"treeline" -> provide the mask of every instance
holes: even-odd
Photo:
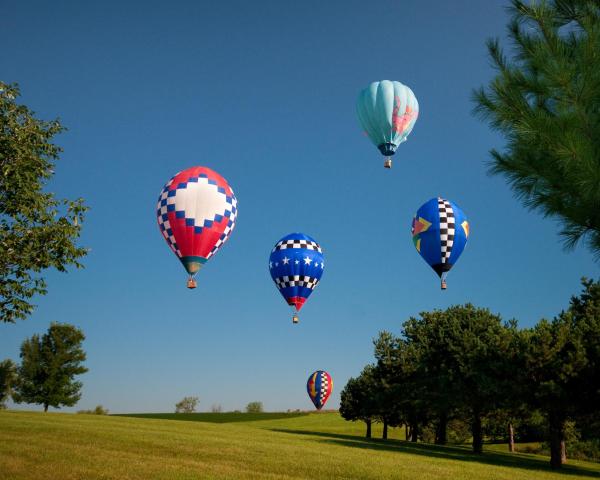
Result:
[[[372,422],[382,422],[385,439],[388,426],[406,426],[408,439],[415,442],[423,438],[424,432],[431,432],[435,444],[447,444],[449,424],[468,425],[474,453],[481,453],[485,435],[498,437],[497,424],[503,424],[512,450],[514,425],[528,427],[536,416],[545,419],[544,434],[550,446],[551,465],[558,469],[566,460],[565,439],[574,427],[581,438],[598,437],[600,421],[600,283],[583,279],[582,294],[571,298],[569,308],[550,321],[544,319],[532,328],[519,329],[515,320],[503,322],[500,316],[469,304],[421,313],[419,318],[412,317],[404,323],[400,337],[384,331],[374,341],[375,364],[366,366],[358,377],[350,379],[341,393],[340,413],[347,420],[366,421],[368,438]],[[494,426],[495,432],[486,432],[485,425]]]

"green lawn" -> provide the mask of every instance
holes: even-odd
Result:
[[[130,418],[122,416],[104,416],[0,411],[0,480],[25,479],[120,479],[290,479],[294,478],[321,479],[340,478],[429,480],[438,479],[491,480],[600,478],[600,465],[574,461],[560,473],[549,471],[546,458],[533,455],[502,453],[495,447],[481,456],[472,456],[467,448],[413,444],[397,439],[402,437],[402,430],[393,431],[391,440],[365,440],[363,425],[346,422],[335,413],[305,414],[266,414],[244,418],[244,414],[203,414],[184,416],[194,421],[171,421],[171,415],[158,415],[163,418]],[[224,415],[225,421],[215,422],[217,415]]]

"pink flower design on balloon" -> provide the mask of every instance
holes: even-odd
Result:
[[[392,125],[393,131],[399,134],[403,133],[411,122],[418,117],[418,111],[413,111],[411,107],[409,106],[406,107],[406,111],[402,114],[400,114],[400,101],[399,97],[395,97],[395,104],[392,115]]]

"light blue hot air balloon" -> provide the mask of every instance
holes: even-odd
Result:
[[[367,135],[386,158],[384,164],[385,168],[391,168],[391,157],[401,143],[405,141],[412,130],[419,114],[419,107],[417,99],[410,88],[397,81],[382,80],[384,81],[374,82],[360,92],[357,101],[357,114],[362,127]]]

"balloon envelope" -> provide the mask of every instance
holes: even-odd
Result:
[[[412,227],[412,236],[414,245],[421,256],[442,279],[447,273],[453,267],[465,248],[469,234],[469,224],[465,214],[456,204],[448,200],[438,197],[430,200],[419,208],[413,220]]]
[[[200,269],[223,245],[229,238],[235,226],[237,214],[237,199],[227,181],[217,173],[207,167],[195,166],[178,173],[167,182],[159,196],[157,208],[157,217],[159,228],[169,247],[179,259],[190,276],[194,276]]]
[[[307,391],[309,396],[315,407],[319,410],[324,406],[332,392],[333,388],[333,381],[331,375],[325,371],[319,370],[312,373],[309,377],[307,383]]]
[[[288,304],[299,311],[320,281],[324,268],[324,257],[320,245],[311,237],[302,233],[293,233],[287,235],[277,242],[271,253],[269,260],[269,268],[271,276],[281,294]]]
[[[419,107],[416,97],[410,88],[397,81],[382,80],[384,81],[374,82],[360,92],[357,101],[357,112],[359,120],[363,129],[372,142],[377,146],[383,155],[388,156],[393,155],[400,144],[405,141],[412,130],[419,114]]]

